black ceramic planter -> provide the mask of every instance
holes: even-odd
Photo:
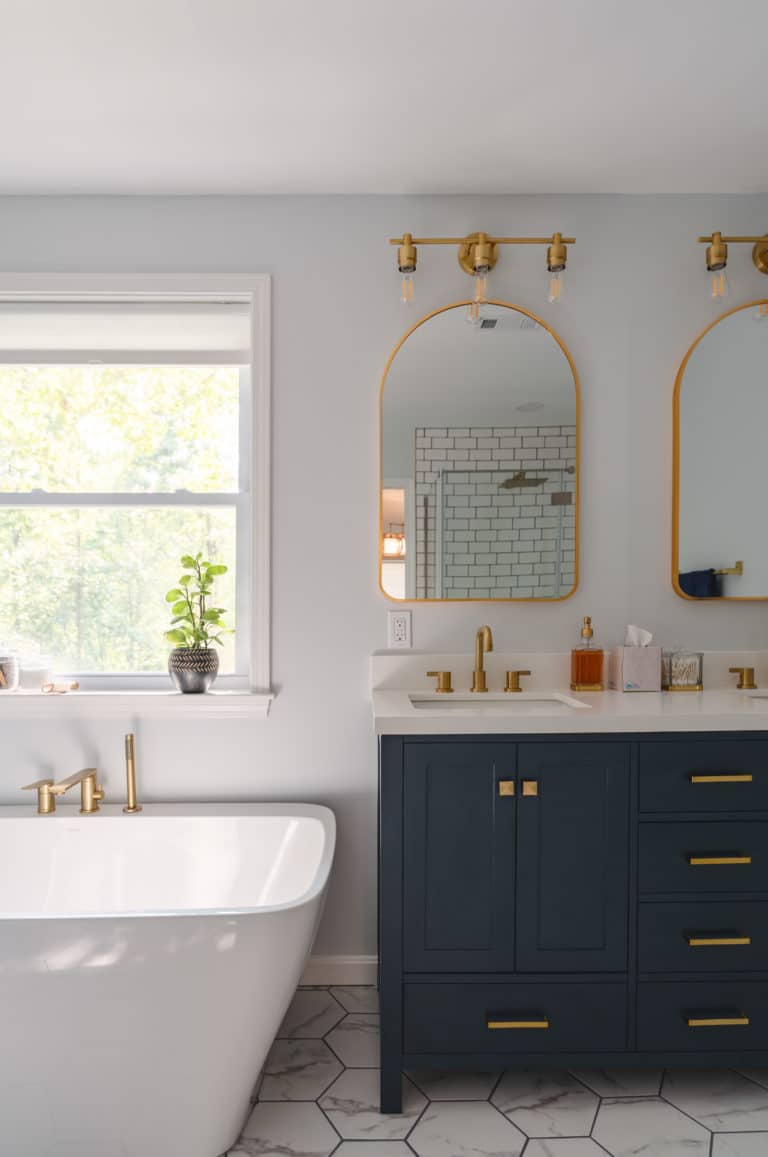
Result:
[[[204,693],[209,689],[217,676],[219,664],[219,655],[216,649],[201,649],[178,647],[170,652],[168,664],[169,674],[177,689],[183,693]]]

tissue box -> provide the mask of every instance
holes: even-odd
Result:
[[[609,654],[608,673],[608,682],[611,689],[628,692],[643,691],[661,691],[661,648],[656,646],[619,646],[612,649]]]

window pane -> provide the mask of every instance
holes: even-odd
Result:
[[[0,508],[0,641],[23,651],[38,650],[53,659],[57,672],[154,672],[166,670],[169,645],[163,637],[172,617],[164,593],[179,582],[181,554],[202,552],[208,560],[227,564],[229,572],[215,581],[215,605],[227,608],[226,622],[234,627],[235,589],[235,508],[91,508]],[[221,672],[234,671],[234,636],[228,636],[220,652]]]
[[[0,490],[15,492],[39,489],[55,492],[171,492],[175,490],[234,492],[238,489],[238,441],[239,367],[173,366],[20,366],[0,365]]]

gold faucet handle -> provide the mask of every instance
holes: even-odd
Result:
[[[85,781],[92,778],[96,785],[97,773],[97,768],[85,768],[54,784],[51,789],[54,795],[62,795],[72,787]]]
[[[437,678],[436,693],[453,693],[452,680],[452,675],[451,671],[426,671],[427,677],[433,677]]]
[[[531,670],[508,670],[506,673],[506,681],[505,692],[517,693],[521,691],[520,678],[524,676],[531,676]]]
[[[756,689],[757,685],[755,681],[755,671],[754,667],[731,667],[728,672],[740,675],[737,685],[737,689]]]
[[[56,802],[53,794],[51,790],[55,781],[49,778],[45,778],[34,782],[30,784],[22,786],[21,790],[37,790],[37,808],[38,814],[51,814],[55,812]]]

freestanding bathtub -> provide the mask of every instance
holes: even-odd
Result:
[[[0,1155],[11,1157],[218,1157],[234,1143],[245,1119],[254,1083],[302,973],[319,922],[335,847],[335,819],[327,808],[308,805],[147,805],[139,815],[124,815],[118,806],[106,806],[96,815],[80,816],[76,807],[60,807],[54,816],[37,816],[31,808],[0,807]]]

